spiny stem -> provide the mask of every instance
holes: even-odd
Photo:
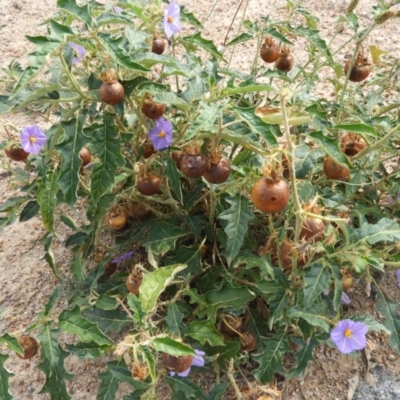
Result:
[[[362,157],[367,154],[377,149],[381,148],[382,145],[387,141],[396,133],[400,130],[400,124],[390,130],[388,134],[383,137],[372,145],[369,146],[359,153],[354,156],[353,155],[353,160]]]

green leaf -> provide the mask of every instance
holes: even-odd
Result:
[[[66,352],[57,344],[57,351],[58,355],[57,358],[58,362],[54,365],[53,362],[54,358],[48,359],[45,351],[42,346],[41,353],[41,362],[38,367],[42,371],[43,371],[46,377],[45,383],[39,393],[40,394],[49,393],[51,400],[69,400],[71,398],[67,391],[65,380],[73,379],[74,375],[69,374],[64,367],[64,361],[70,354]]]
[[[25,222],[37,215],[40,209],[40,206],[37,201],[33,200],[30,200],[25,206],[21,212],[19,219],[20,222]]]
[[[245,93],[260,92],[276,92],[276,89],[270,85],[253,83],[248,85],[235,87],[229,87],[222,91],[221,95],[224,96],[229,96],[237,94]]]
[[[390,219],[386,218],[382,218],[375,224],[369,224],[368,222],[364,222],[361,227],[362,228],[355,229],[353,233],[355,240],[361,241],[365,241],[371,245],[375,244],[379,242],[383,242],[387,244],[395,242],[400,240],[400,225],[396,222]]]
[[[57,183],[58,175],[57,171],[54,171],[48,178],[46,182],[40,179],[38,181],[38,189],[36,194],[38,203],[39,203],[43,222],[44,227],[48,232],[52,232],[54,228],[54,215],[57,202],[56,195],[60,188]]]
[[[358,312],[350,318],[354,321],[358,322],[362,322],[367,326],[369,331],[373,331],[378,332],[383,331],[389,335],[391,333],[389,329],[388,329],[382,324],[377,321],[368,313],[362,316]]]
[[[209,320],[207,321],[192,321],[189,326],[186,332],[186,335],[192,337],[203,345],[207,342],[212,346],[224,346],[224,337],[217,330],[212,322]]]
[[[306,371],[307,365],[310,361],[314,361],[315,359],[312,354],[314,349],[318,344],[318,343],[315,337],[315,332],[307,341],[304,347],[295,353],[295,367],[288,371],[287,375],[287,379],[291,379],[296,376],[301,375]]]
[[[179,39],[183,44],[186,42],[193,45],[201,47],[203,49],[209,53],[214,57],[221,60],[224,60],[222,55],[218,50],[213,41],[205,39],[202,37],[200,31],[195,34],[190,36],[186,36],[184,37]]]
[[[226,48],[227,47],[239,44],[247,41],[253,39],[254,35],[246,32],[241,34],[226,44]]]
[[[80,342],[76,344],[66,344],[66,347],[69,352],[80,358],[87,358],[95,360],[99,358],[101,355],[105,355],[110,349],[110,346],[101,346],[94,342]]]
[[[127,297],[127,302],[130,308],[134,313],[133,317],[135,325],[140,328],[143,324],[143,320],[146,315],[146,314],[143,310],[140,302],[137,297],[133,294],[129,293]]]
[[[222,382],[214,386],[214,387],[206,396],[204,399],[205,400],[223,400],[223,396],[226,390],[229,386],[229,382]]]
[[[174,193],[180,204],[182,204],[183,200],[182,194],[181,175],[178,171],[176,164],[172,158],[168,157],[165,162],[166,162],[166,169],[164,173],[164,174],[168,179],[171,186],[172,190]]]
[[[305,286],[303,290],[304,292],[304,297],[303,304],[309,305],[314,303],[315,299],[326,289],[328,288],[328,282],[330,278],[330,274],[328,270],[319,264],[313,264],[310,271],[304,275],[304,280]]]
[[[325,152],[333,158],[340,164],[347,166],[351,165],[347,157],[341,151],[338,144],[338,140],[324,135],[322,131],[316,131],[308,134],[314,141],[318,142]]]
[[[244,286],[238,287],[233,286],[231,282],[224,281],[220,289],[216,290],[212,290],[207,293],[205,297],[206,302],[211,306],[207,310],[209,315],[213,322],[215,322],[215,314],[217,310],[222,307],[232,307],[238,310],[245,304],[255,298],[255,295],[248,290],[248,288]]]
[[[301,306],[294,306],[289,309],[286,315],[289,318],[301,318],[303,319],[313,326],[320,328],[325,332],[329,332],[330,328],[325,318],[319,315],[315,314]]]
[[[357,133],[360,134],[370,135],[375,137],[379,136],[375,129],[371,126],[361,123],[351,123],[349,124],[342,124],[334,125],[335,129],[344,131]]]
[[[168,55],[158,55],[149,51],[148,53],[144,53],[136,54],[135,59],[139,63],[147,68],[150,68],[157,64],[161,64],[165,66],[164,70],[161,73],[161,77],[174,74],[178,75],[189,76],[192,71],[188,65],[180,63],[175,57]]]
[[[75,0],[58,0],[57,3],[57,7],[62,9],[66,11],[68,13],[81,21],[85,23],[86,27],[89,28],[92,24],[92,18],[90,14],[88,5],[82,6],[83,7],[78,6]]]
[[[224,346],[208,347],[204,349],[208,356],[218,356],[217,362],[220,367],[225,370],[230,360],[237,357],[240,351],[240,344],[237,340],[232,342],[226,342]]]
[[[7,333],[3,334],[5,335],[0,336],[0,343],[5,343],[10,350],[22,355],[24,354],[24,350],[23,349],[19,343],[16,337],[12,336]]]
[[[133,387],[137,390],[144,390],[148,389],[149,385],[148,383],[143,382],[136,380],[132,378],[131,371],[126,368],[119,366],[117,362],[110,362],[109,364],[108,362],[109,369],[111,373],[118,381],[127,383]]]
[[[157,300],[159,296],[174,278],[176,274],[185,269],[187,265],[180,264],[172,265],[160,268],[152,272],[143,275],[143,281],[140,287],[140,291],[139,298],[143,311],[147,312],[151,312],[155,308]]]
[[[89,237],[86,233],[82,232],[77,232],[69,236],[65,243],[66,248],[67,247],[74,246],[79,246],[86,242],[87,241]]]
[[[389,339],[389,343],[392,348],[398,352],[400,352],[400,317],[398,311],[399,307],[399,303],[391,300],[384,295],[378,287],[378,299],[377,310],[385,317],[384,325],[390,332]]]
[[[145,66],[135,57],[137,62],[132,61],[131,57],[124,48],[126,44],[126,39],[122,38],[112,38],[109,34],[103,33],[99,33],[98,37],[104,41],[108,48],[111,56],[114,61],[120,65],[124,66],[130,70],[144,72],[148,72],[149,68]]]
[[[307,175],[317,164],[318,159],[322,157],[324,154],[321,150],[309,148],[311,147],[305,144],[299,146],[295,148],[295,163],[296,179],[305,179]]]
[[[227,259],[228,266],[230,266],[232,262],[238,254],[245,238],[248,228],[248,222],[254,219],[254,215],[250,210],[248,205],[249,201],[247,198],[237,193],[234,197],[230,197],[225,200],[230,204],[230,207],[228,208],[219,215],[219,219],[222,220],[227,221],[224,231],[228,239],[225,250],[225,255]]]
[[[154,224],[150,229],[148,236],[143,240],[142,244],[146,249],[150,249],[154,254],[158,255],[168,251],[175,248],[175,244],[178,239],[186,234],[186,231],[181,227],[172,225],[163,221],[161,221]]]
[[[73,310],[65,310],[60,314],[59,319],[59,324],[61,329],[65,332],[76,334],[79,337],[81,341],[94,341],[100,345],[109,345],[113,344],[113,341],[103,334],[99,329],[96,324],[90,322],[86,319],[82,317],[79,307],[75,306]]]
[[[97,394],[96,400],[115,400],[119,384],[118,383],[118,379],[111,373],[110,369],[106,369],[108,370],[104,372],[97,375],[100,380],[100,385]]]
[[[55,146],[59,152],[61,157],[61,170],[58,183],[64,195],[64,198],[67,204],[73,207],[77,199],[77,191],[79,180],[79,172],[82,165],[82,160],[79,156],[79,152],[86,143],[87,139],[83,135],[83,126],[87,114],[87,110],[85,110],[79,114],[78,119],[74,118],[68,121],[61,122],[61,126],[64,132],[64,138],[63,142]]]
[[[166,318],[167,329],[167,333],[168,332],[175,336],[182,336],[185,331],[185,327],[183,323],[182,322],[184,315],[179,310],[176,304],[177,303],[173,303],[168,306],[168,310]]]
[[[97,307],[103,310],[114,310],[118,307],[118,303],[115,297],[107,296],[109,295],[101,294],[97,299],[96,303],[96,307]]]
[[[223,108],[222,106],[218,106],[214,104],[210,106],[203,102],[200,102],[201,112],[195,117],[194,121],[186,133],[184,139],[189,140],[196,136],[200,131],[213,131],[215,127],[214,125],[216,120],[222,116],[222,112]]]
[[[277,372],[285,372],[282,363],[282,359],[285,353],[292,351],[291,346],[290,348],[288,337],[284,331],[278,331],[275,336],[268,338],[262,338],[263,352],[253,356],[253,359],[259,363],[259,368],[254,372],[254,376],[263,383],[272,382],[274,378],[274,374]]]
[[[133,325],[132,320],[128,319],[126,312],[117,310],[103,310],[96,308],[92,308],[84,311],[83,316],[85,318],[89,321],[95,324],[99,327],[102,332],[107,333],[111,331],[114,332],[120,332],[124,328]]]
[[[191,355],[195,356],[196,354],[194,350],[190,347],[184,344],[169,337],[163,338],[157,338],[152,340],[152,342],[156,351],[161,352],[167,353],[173,356],[178,356]]]
[[[0,398],[3,400],[12,400],[13,396],[9,393],[9,386],[8,379],[13,376],[16,374],[14,374],[9,372],[4,366],[5,363],[9,357],[10,356],[0,353]]]
[[[95,125],[86,130],[85,128],[85,134],[91,137],[91,147],[98,157],[100,162],[95,164],[93,169],[91,185],[91,193],[96,202],[101,196],[109,190],[114,183],[117,168],[122,165],[124,161],[120,151],[120,142],[118,139],[118,130],[115,123],[115,115],[107,112],[104,113],[103,125]]]
[[[246,108],[233,107],[233,111],[237,114],[240,120],[246,123],[253,132],[258,134],[265,140],[268,145],[277,146],[277,140],[271,128],[271,125],[266,123],[259,117],[255,113],[256,106],[252,107]]]
[[[278,39],[278,41],[286,44],[292,46],[294,45],[294,43],[288,40],[286,36],[282,34],[276,29],[273,27],[268,27],[265,32],[269,35],[277,39]]]
[[[196,400],[201,400],[204,398],[204,394],[201,389],[201,388],[194,384],[187,378],[183,378],[176,376],[173,377],[167,376],[165,378],[167,382],[171,387],[175,395],[182,392],[186,399],[190,399],[194,398]]]
[[[193,13],[189,12],[187,12],[185,8],[181,8],[180,11],[182,20],[186,20],[189,24],[196,26],[198,28],[203,29],[203,26],[199,20],[195,17]]]
[[[298,26],[294,31],[294,34],[302,36],[306,38],[306,39],[314,44],[321,50],[325,53],[329,61],[330,59],[331,61],[332,57],[331,54],[327,45],[325,41],[320,37],[319,32],[317,29],[313,29],[306,27],[302,26]]]
[[[98,27],[106,25],[117,24],[132,25],[133,27],[133,21],[130,19],[121,15],[109,12],[106,12],[102,14],[96,19],[96,24]]]
[[[164,103],[165,104],[174,106],[183,111],[187,111],[188,110],[190,106],[189,105],[186,101],[179,97],[173,92],[163,91],[165,92],[155,94],[153,100],[156,102]],[[142,85],[141,84],[140,89],[142,89]]]
[[[7,199],[4,203],[0,205],[0,212],[8,212],[12,210],[13,208],[17,207],[25,202],[28,199],[24,196],[15,196],[17,197],[12,197]]]
[[[181,93],[182,98],[188,103],[191,103],[198,100],[201,100],[207,89],[207,88],[204,82],[200,76],[196,74],[197,75],[193,78],[189,79],[186,84],[186,90]]]

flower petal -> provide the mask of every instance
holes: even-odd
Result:
[[[187,377],[189,375],[190,371],[191,368],[189,367],[188,369],[182,372],[178,373],[177,372],[178,376],[183,377]]]

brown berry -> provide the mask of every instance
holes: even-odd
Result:
[[[27,335],[23,335],[17,338],[18,342],[23,349],[25,354],[21,355],[17,353],[16,354],[19,358],[24,359],[24,360],[33,358],[37,353],[39,349],[39,345],[35,338],[32,337]]]

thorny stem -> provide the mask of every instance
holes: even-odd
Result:
[[[291,185],[292,195],[294,202],[294,211],[296,216],[295,229],[295,235],[294,239],[295,243],[299,242],[302,223],[302,208],[298,194],[296,182],[295,161],[295,150],[294,145],[291,138],[287,112],[286,105],[286,100],[289,93],[289,89],[284,87],[280,90],[280,100],[285,130],[286,141],[288,145],[288,153],[287,151],[290,175],[290,179]],[[293,284],[296,275],[297,267],[297,249],[294,245],[294,250],[292,254],[292,276]]]
[[[119,304],[129,316],[132,320],[134,320],[134,316],[133,315],[130,311],[125,305],[122,300],[118,297],[116,297],[116,299]]]
[[[346,94],[346,91],[353,65],[358,53],[360,44],[358,41],[357,43],[350,62],[348,71],[346,75],[345,80],[339,102],[339,107],[336,119],[337,124],[340,120],[344,98]]]
[[[396,133],[400,130],[400,124],[399,124],[389,131],[390,132],[372,145],[369,146],[359,153],[354,156],[353,155],[353,160],[362,157],[371,152],[377,149],[381,148],[382,145],[388,140]]]
[[[233,361],[234,361],[232,357],[229,362],[228,377],[234,390],[236,394],[236,398],[239,400],[244,400],[244,398],[241,393],[240,390],[237,385],[234,377],[232,372],[234,369]]]
[[[81,88],[77,82],[72,74],[71,74],[67,64],[62,54],[60,54],[60,59],[63,66],[64,67],[64,71],[67,75],[69,79],[73,86],[83,99],[86,99],[86,95],[82,92]]]

